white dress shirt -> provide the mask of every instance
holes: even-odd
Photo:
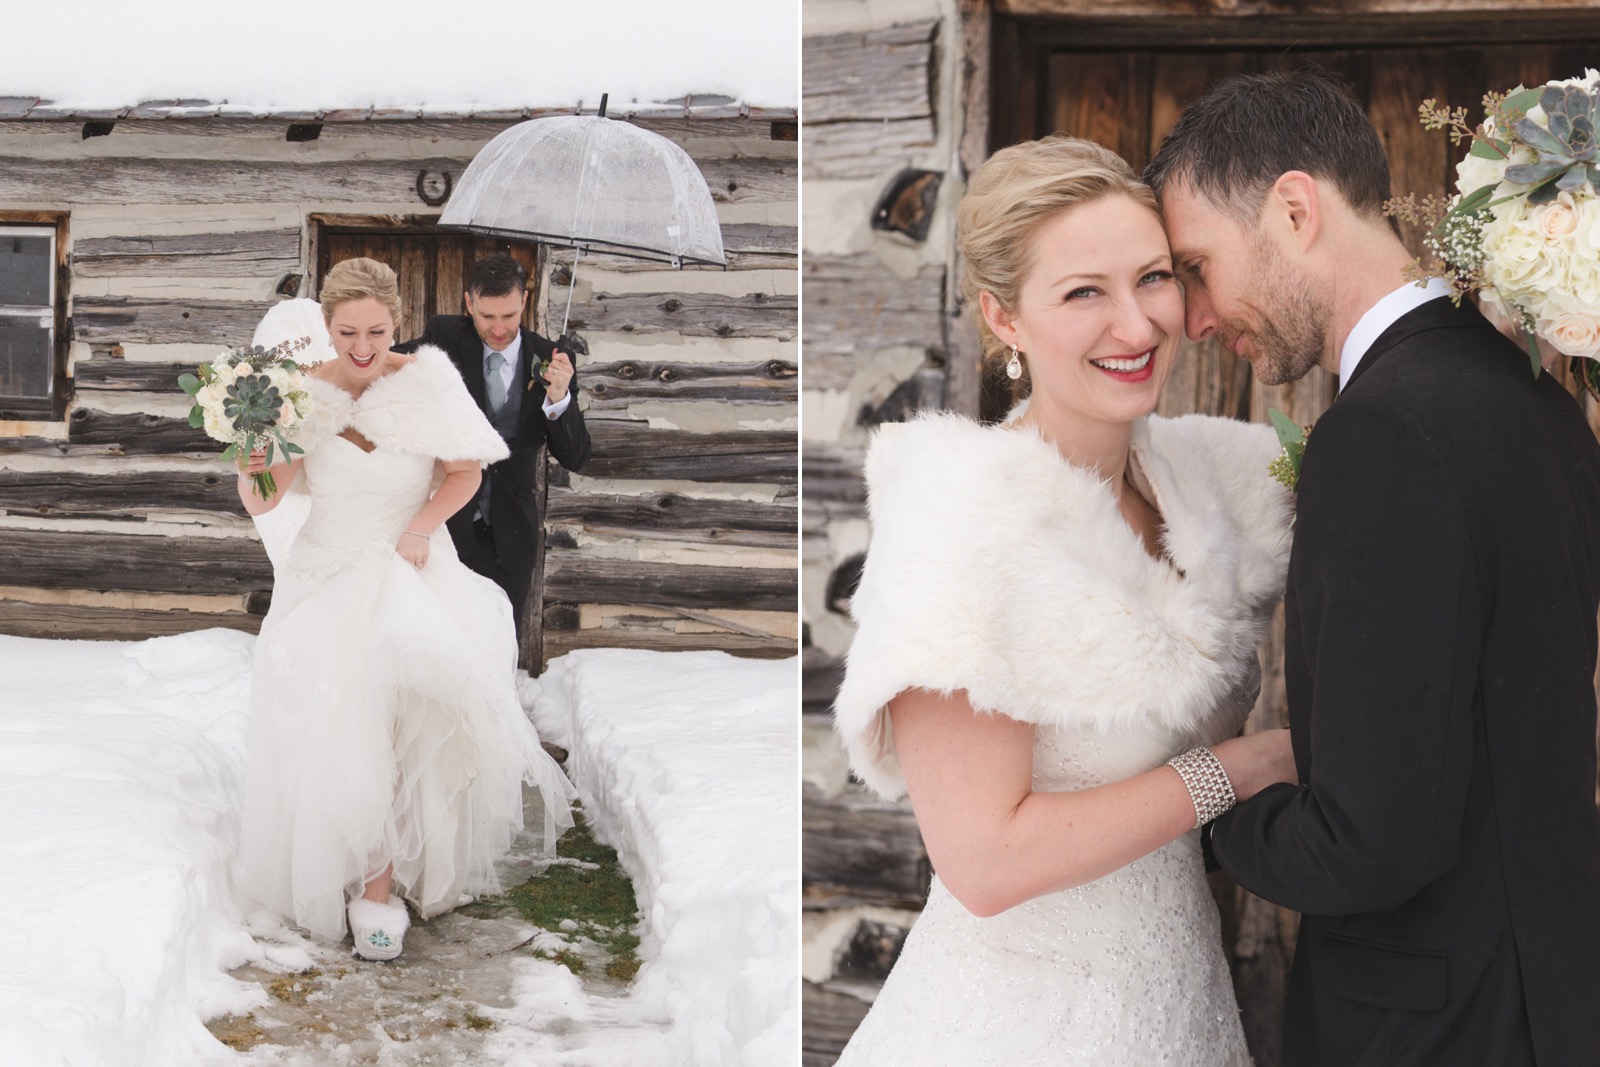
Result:
[[[520,331],[502,352],[504,360],[499,372],[504,384],[504,395],[509,397],[514,386],[521,346]],[[564,413],[571,401],[570,391],[558,400],[554,401],[549,400],[547,394],[541,394],[542,403],[541,407],[547,419],[556,420]],[[495,351],[485,342],[483,355],[485,380],[494,372],[491,366],[491,355]]]
[[[1449,295],[1450,285],[1441,278],[1430,278],[1424,287],[1410,281],[1385,296],[1366,312],[1351,331],[1342,347],[1339,368],[1339,389],[1344,389],[1364,356],[1379,336],[1401,317],[1428,302]]]

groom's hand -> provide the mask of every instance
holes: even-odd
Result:
[[[570,357],[565,352],[555,351],[544,373],[547,382],[546,397],[552,404],[567,396],[574,370]]]

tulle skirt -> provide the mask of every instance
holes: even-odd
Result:
[[[522,828],[522,782],[529,782],[543,793],[545,849],[571,824],[569,780],[543,750],[515,692],[516,646],[509,605],[496,585],[464,568],[441,532],[420,572],[397,556],[391,544],[375,543],[334,575],[300,587],[280,579],[283,607],[276,600],[264,623],[256,649],[247,788],[239,880],[247,895],[320,937],[336,940],[344,936],[346,899],[392,863],[395,889],[426,919],[449,910],[470,895],[499,891],[494,865]]]

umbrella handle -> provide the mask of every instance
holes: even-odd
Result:
[[[582,251],[582,245],[574,245],[575,255],[569,282],[569,291],[562,324],[561,336],[566,336],[569,332],[568,327],[570,319],[570,312],[573,294],[575,290],[577,270]]]

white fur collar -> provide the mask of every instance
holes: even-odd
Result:
[[[440,348],[419,346],[411,363],[370,384],[359,398],[318,377],[306,377],[315,407],[295,441],[308,451],[347,428],[352,428],[381,449],[429,455],[441,460],[495,462],[510,454],[506,444],[474,403],[454,365]]]
[[[1170,564],[1152,559],[1118,512],[1109,486],[1092,473],[1072,466],[1034,432],[983,426],[956,415],[936,414],[878,431],[865,463],[873,532],[862,580],[851,606],[858,627],[834,713],[858,776],[886,796],[904,792],[882,707],[903,689],[964,690],[975,708],[1042,725],[1204,734],[1213,711],[1252,667],[1266,619],[1281,592],[1288,553],[1289,495],[1266,474],[1277,445],[1269,428],[1201,416],[1144,420],[1134,427],[1135,463],[1163,513]]]

